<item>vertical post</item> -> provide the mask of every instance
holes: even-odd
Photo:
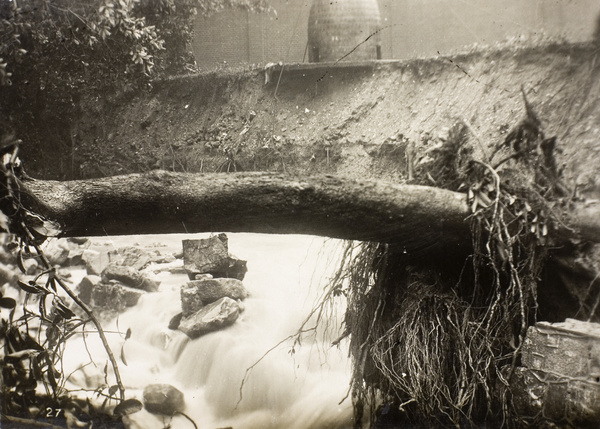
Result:
[[[250,39],[251,35],[250,30],[250,13],[247,9],[246,12],[246,40],[247,58],[248,64],[252,64],[251,55],[251,46]]]

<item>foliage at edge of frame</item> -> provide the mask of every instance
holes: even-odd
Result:
[[[42,218],[24,208],[20,203],[19,184],[25,174],[22,170],[18,156],[18,144],[2,149],[0,170],[2,174],[3,190],[0,223],[2,229],[13,234],[12,241],[6,245],[16,253],[16,263],[23,276],[27,274],[24,261],[29,258],[37,258],[45,269],[27,281],[17,279],[16,286],[25,297],[20,308],[14,299],[0,296],[0,338],[2,349],[0,362],[1,376],[2,419],[27,424],[49,424],[66,423],[67,427],[74,425],[81,427],[95,423],[101,427],[112,427],[122,417],[140,410],[143,404],[136,399],[125,399],[125,392],[114,356],[108,344],[99,321],[89,308],[76,296],[45,256],[40,246],[47,238],[57,235],[60,231],[60,226]],[[77,399],[67,388],[66,383],[71,374],[65,374],[63,367],[63,358],[68,339],[91,332],[98,333],[109,357],[104,365],[104,384],[88,392],[105,399],[100,407],[93,405],[90,400]],[[105,406],[116,404],[111,414]],[[89,364],[96,364],[91,354]],[[129,329],[123,340],[129,339]],[[89,324],[94,326],[95,330],[90,330]]]

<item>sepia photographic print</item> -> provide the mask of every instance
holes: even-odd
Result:
[[[591,0],[0,0],[0,427],[70,429],[325,429],[528,428],[569,429],[600,428],[600,2]]]

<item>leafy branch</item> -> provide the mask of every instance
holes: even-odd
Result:
[[[26,210],[21,203],[20,182],[25,173],[21,170],[18,155],[18,144],[4,149],[0,166],[3,181],[2,210],[5,216],[2,220],[2,228],[19,236],[17,264],[22,273],[26,274],[24,258],[35,257],[41,261],[43,271],[27,282],[19,280],[17,285],[25,294],[22,316],[14,320],[16,301],[3,297],[0,305],[11,310],[9,320],[2,320],[2,336],[6,353],[3,359],[3,372],[5,380],[4,399],[13,398],[4,405],[3,413],[14,412],[24,412],[28,403],[32,405],[36,402],[35,388],[40,381],[55,403],[60,404],[65,393],[64,384],[67,378],[57,366],[62,366],[62,355],[66,341],[78,333],[80,327],[85,334],[85,326],[92,322],[108,356],[116,381],[115,385],[108,387],[108,394],[101,393],[104,387],[98,388],[98,394],[118,401],[123,415],[142,409],[138,400],[125,400],[125,389],[120,375],[117,359],[112,351],[100,322],[93,312],[73,291],[57,272],[40,247],[47,237],[60,233],[60,227]],[[83,312],[87,319],[79,319],[58,294],[59,287]],[[33,296],[38,300],[38,312],[30,311],[28,303]],[[30,336],[32,320],[37,320],[37,341]],[[51,306],[47,309],[48,297],[52,297]],[[105,367],[105,380],[108,384],[107,366]],[[45,332],[45,340],[40,339]]]

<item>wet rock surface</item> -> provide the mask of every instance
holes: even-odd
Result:
[[[78,287],[79,298],[94,309],[98,310],[104,314],[119,313],[137,304],[141,296],[146,293],[142,290],[130,287],[112,279],[105,283],[99,276],[90,275],[83,278]]]
[[[226,234],[220,234],[207,239],[189,240],[182,240],[183,250],[184,267],[188,273],[190,280],[194,280],[197,274],[210,274],[216,278],[223,277],[230,278],[243,279],[247,271],[247,266],[246,261],[241,260],[228,253],[228,239]]]
[[[145,274],[134,268],[129,266],[119,265],[115,263],[111,263],[103,270],[101,275],[102,281],[106,283],[112,280],[116,280],[127,286],[149,292],[157,292],[160,284],[161,283],[150,278]]]
[[[243,300],[250,295],[241,281],[247,271],[246,262],[231,256],[228,249],[228,238],[226,234],[218,234],[207,239],[193,240],[183,240],[182,245],[183,249],[184,267],[191,281],[182,285],[180,289],[182,312],[176,315],[170,320],[169,329],[178,329],[193,339],[197,338],[207,333],[228,327],[233,324],[244,310]]]
[[[112,250],[91,247],[88,239],[71,239],[52,246],[57,249],[68,249],[68,258],[62,262],[62,267],[83,266],[88,274],[81,281],[76,289],[79,297],[95,311],[101,314],[101,318],[109,319],[137,304],[141,296],[147,293],[157,292],[161,283],[155,279],[152,271],[161,272],[161,265],[173,265],[167,269],[181,269],[181,260],[178,265],[175,257],[169,253],[163,253],[158,249],[146,249],[135,245]],[[155,270],[149,269],[151,265]]]
[[[245,288],[240,280],[228,278],[219,278],[215,279],[205,279],[190,281],[181,287],[181,292],[182,308],[184,315],[189,315],[197,311],[206,305],[214,302],[224,297],[230,298],[234,300],[242,300],[248,297],[249,293]]]
[[[129,247],[123,247],[108,253],[111,261],[119,265],[130,267],[137,270],[142,270],[146,268],[151,264],[158,264],[169,263],[175,261],[175,257],[170,254],[163,254],[157,249],[144,249],[133,246]]]
[[[88,274],[96,275],[100,275],[104,269],[110,262],[109,256],[106,252],[102,252],[95,250],[91,249],[87,249],[82,252],[81,257],[82,263],[85,267]]]
[[[143,404],[147,411],[151,413],[161,414],[170,416],[182,411],[185,409],[185,403],[184,394],[176,388],[168,384],[153,384],[146,387],[143,392]]]
[[[230,298],[224,297],[217,301],[202,308],[196,312],[189,316],[182,318],[179,324],[178,329],[193,339],[197,338],[205,334],[225,328],[232,325],[238,318],[241,311],[240,307],[237,302]]]

